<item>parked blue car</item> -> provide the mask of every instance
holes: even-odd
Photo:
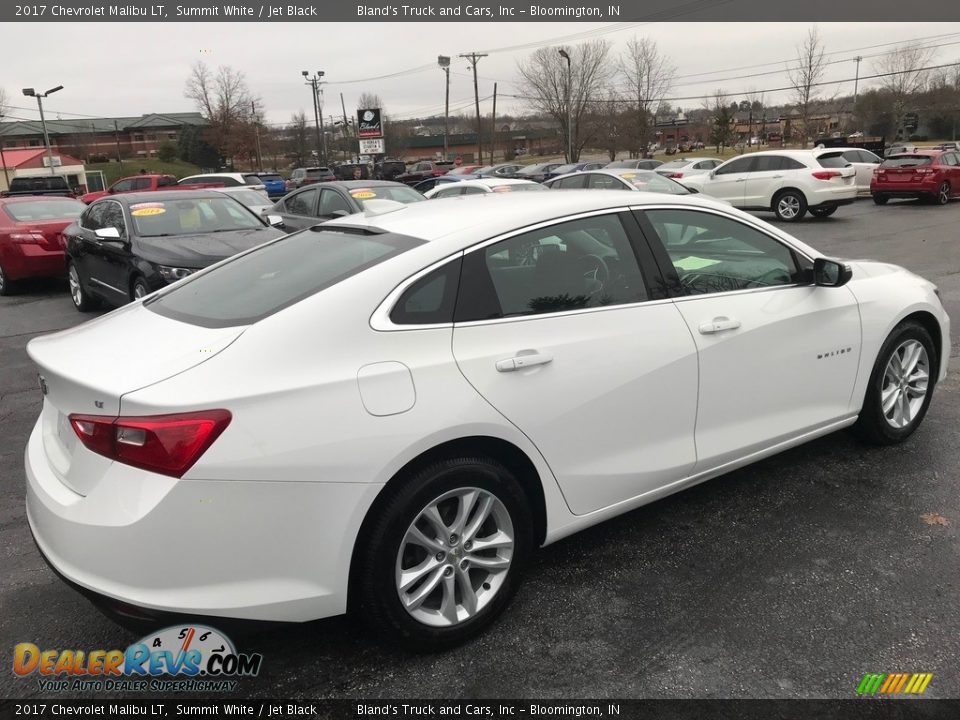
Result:
[[[278,173],[256,173],[265,186],[269,199],[277,199],[283,197],[286,193],[286,182]]]

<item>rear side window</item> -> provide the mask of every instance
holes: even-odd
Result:
[[[460,276],[461,258],[457,258],[413,283],[403,294],[391,312],[390,318],[393,323],[400,325],[414,325],[448,323],[453,322],[457,292]]]
[[[306,298],[423,243],[420,239],[389,233],[368,235],[318,228],[293,234],[236,257],[214,271],[187,280],[175,288],[152,299],[146,306],[158,314],[177,320],[206,327],[228,327],[252,324]]]
[[[932,157],[925,155],[897,155],[899,156],[887,158],[882,164],[885,167],[910,167],[927,165],[932,163]]]

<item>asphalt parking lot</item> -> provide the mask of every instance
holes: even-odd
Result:
[[[881,208],[866,199],[824,220],[808,219],[788,230],[828,254],[851,258],[870,257],[903,265],[936,282],[953,320],[953,366],[947,381],[938,387],[925,424],[907,444],[887,449],[864,448],[845,433],[838,433],[602,524],[540,551],[512,607],[490,632],[463,647],[439,655],[410,655],[383,647],[341,618],[253,634],[238,641],[240,651],[264,653],[262,674],[241,682],[237,693],[250,697],[455,697],[850,698],[865,672],[930,672],[934,677],[925,694],[932,697],[960,697],[960,363],[957,358],[960,301],[960,203],[937,207],[895,201]],[[43,648],[121,649],[137,638],[109,622],[47,569],[31,540],[24,510],[22,451],[41,404],[34,373],[23,348],[32,337],[87,320],[74,310],[63,283],[35,283],[18,296],[0,299],[0,652],[8,664],[15,643],[32,642]],[[42,697],[35,680],[21,680],[0,672],[0,697]]]

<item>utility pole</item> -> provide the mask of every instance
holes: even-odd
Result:
[[[458,55],[460,57],[469,59],[473,73],[477,122],[477,138],[478,162],[482,163],[482,124],[480,112],[477,72],[477,64],[481,58],[486,57],[487,54],[473,52]]]
[[[2,165],[5,182],[5,189],[8,190],[9,188],[9,178],[7,169],[3,155],[3,141],[0,137],[0,167]],[[0,108],[0,121],[4,116],[2,112],[2,108]]]
[[[856,63],[856,70],[853,103],[855,107],[857,101],[858,89],[859,72],[860,64],[862,60],[862,56],[858,56],[853,59]]]
[[[260,172],[263,172],[263,168],[259,129],[259,121],[256,110],[255,101],[251,100],[251,107],[255,130],[257,162],[257,165]]]
[[[496,128],[496,111],[497,89],[497,84],[495,81],[494,86],[493,98],[492,121],[491,150],[490,151],[490,164],[494,165],[494,156],[496,148],[496,139],[497,135]]]
[[[120,166],[121,176],[123,171],[123,166],[119,138],[119,132],[118,123],[114,119],[115,141],[117,155],[117,159]]]
[[[449,100],[450,76],[450,56],[441,56],[438,56],[438,65],[445,73],[445,103],[444,126],[444,149],[443,160],[449,160]]]
[[[302,76],[308,81],[305,84],[312,86],[312,96],[314,108],[316,136],[316,145],[317,163],[321,165],[322,161],[323,144],[319,103],[319,97],[318,86],[323,75],[323,71],[317,71],[314,76],[310,76],[308,71],[301,71]]]
[[[343,134],[346,146],[344,152],[345,158],[351,155],[349,126],[348,126],[343,93],[341,91],[340,95],[343,123]]]
[[[567,115],[567,163],[574,163],[573,150],[572,101],[572,79],[571,60],[570,56],[564,48],[560,48],[558,51],[561,57],[566,60],[568,72],[567,73],[566,95]],[[646,149],[641,150],[641,157],[646,156]]]

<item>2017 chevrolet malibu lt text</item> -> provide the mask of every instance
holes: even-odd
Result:
[[[44,407],[26,447],[27,512],[39,548],[59,574],[105,603],[150,615],[164,613],[300,622],[353,610],[386,637],[424,649],[463,641],[490,623],[507,605],[535,548],[699,482],[847,426],[872,443],[900,443],[919,427],[949,358],[949,321],[933,284],[899,267],[867,261],[834,261],[769,224],[726,205],[696,196],[584,191],[474,195],[407,205],[371,202],[364,215],[350,216],[265,243],[79,327],[34,339],[27,348],[39,371]]]

